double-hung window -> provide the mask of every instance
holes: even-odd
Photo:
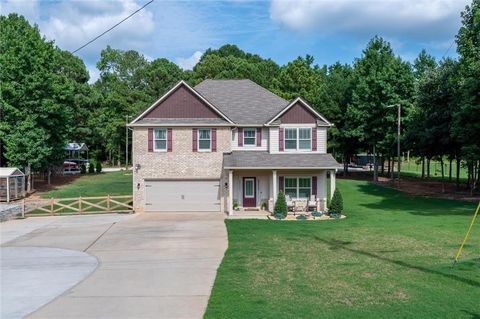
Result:
[[[167,151],[167,129],[165,128],[160,128],[158,129],[154,129],[154,151],[159,151],[159,152],[163,151]]]
[[[297,128],[285,128],[285,150],[297,150]]]
[[[311,128],[285,128],[284,145],[284,150],[297,151],[310,151],[312,147]]]
[[[311,186],[311,177],[285,177],[285,194],[290,196],[293,199],[307,199],[310,197],[312,189]]]
[[[243,131],[243,145],[246,146],[255,146],[256,144],[256,129],[254,128],[244,128]]]
[[[198,129],[198,150],[201,151],[211,151],[211,129]]]

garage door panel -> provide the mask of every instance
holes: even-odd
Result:
[[[220,186],[219,181],[207,180],[184,180],[180,181],[164,180],[156,180],[148,181],[145,182],[146,192],[146,211],[220,211]]]

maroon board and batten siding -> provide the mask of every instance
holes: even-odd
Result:
[[[165,99],[157,105],[148,113],[143,118],[222,118],[214,110],[191,91],[182,85],[180,86]]]
[[[315,124],[318,118],[309,110],[305,107],[299,102],[296,103],[280,117],[281,124],[309,123]]]

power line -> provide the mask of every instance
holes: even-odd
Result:
[[[140,8],[132,13],[128,16],[110,28],[94,38],[83,45],[71,53],[75,53],[80,50],[87,46],[96,40],[115,28],[133,16],[137,13],[142,10],[147,6],[153,2],[155,1],[153,0],[151,0]]]
[[[452,47],[455,42],[455,39],[454,39],[447,50],[445,52],[442,57],[442,59],[445,58],[445,57]]]

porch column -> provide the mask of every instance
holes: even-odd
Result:
[[[233,214],[233,170],[229,170],[229,178],[228,187],[229,191],[228,200],[228,214],[231,215]]]
[[[273,205],[275,205],[277,198],[278,191],[277,188],[277,172],[276,170],[272,170],[272,187],[273,197],[272,195],[273,201]]]
[[[331,189],[330,200],[331,200],[335,191],[336,183],[336,170],[331,170],[330,173],[330,185]]]
[[[324,211],[326,209],[327,203],[327,172],[326,170],[322,170],[319,175],[318,180],[318,195],[320,202],[320,211]]]

